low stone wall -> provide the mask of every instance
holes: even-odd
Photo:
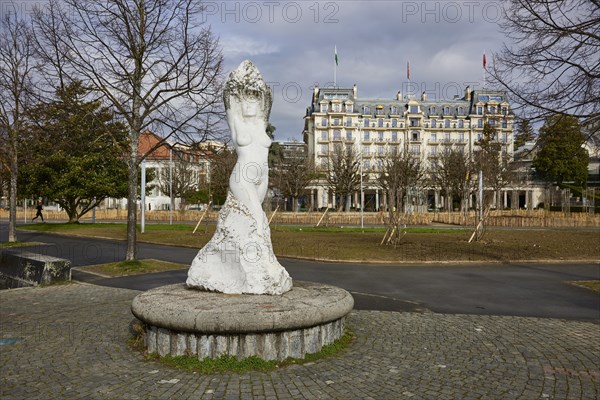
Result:
[[[16,248],[18,249],[3,249],[0,255],[0,272],[3,287],[11,288],[31,286],[35,286],[42,283],[48,283],[54,281],[67,280],[71,280],[71,262],[65,259],[34,253]]]
[[[254,356],[267,360],[284,360],[289,357],[302,358],[307,354],[319,352],[324,346],[332,343],[343,335],[346,315],[352,310],[354,302],[349,292],[333,286],[315,283],[295,281],[292,290],[281,295],[232,295],[188,289],[184,284],[169,285],[150,290],[137,296],[132,303],[132,312],[145,326],[147,352],[175,356],[187,355],[197,357],[201,360],[228,355],[241,359]]]

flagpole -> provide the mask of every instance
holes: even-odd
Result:
[[[486,63],[487,63],[485,50],[484,48],[483,57],[483,88],[485,88],[486,84]]]
[[[337,62],[338,64],[337,57],[337,46],[334,46],[334,87],[338,88],[337,87]]]

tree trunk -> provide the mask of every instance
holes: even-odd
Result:
[[[16,219],[17,197],[17,184],[18,168],[16,148],[16,140],[13,139],[12,147],[10,175],[9,221],[8,234],[9,234],[8,241],[11,242],[17,242]]]
[[[294,212],[298,212],[298,205],[297,198],[294,196],[292,196],[292,211]]]

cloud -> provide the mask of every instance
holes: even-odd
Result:
[[[271,43],[268,43],[264,41],[250,37],[246,37],[238,35],[231,35],[227,36],[221,36],[220,43],[223,49],[223,53],[226,58],[236,59],[241,57],[250,56],[254,57],[256,56],[270,54],[279,52],[278,47]]]

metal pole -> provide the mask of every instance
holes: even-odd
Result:
[[[141,163],[141,221],[140,232],[143,233],[145,232],[145,201],[146,179],[146,160],[144,159]]]
[[[483,206],[484,202],[483,199],[483,173],[481,169],[479,172],[479,221],[483,221]]]
[[[172,181],[173,177],[173,173],[172,152],[172,147],[170,147],[170,153],[169,172],[169,176],[170,196],[170,208],[169,212],[170,218],[170,225],[172,225],[173,219],[173,183]]]
[[[362,129],[360,125],[360,119],[359,121],[359,128],[360,134],[359,132],[360,148],[360,197],[361,197],[360,201],[361,229],[364,228],[364,203],[363,180],[363,144]]]
[[[28,222],[27,215],[27,198],[24,198],[24,223],[27,223]]]
[[[95,195],[93,199],[94,203],[94,206],[92,210],[92,223],[96,223],[96,199]]]

